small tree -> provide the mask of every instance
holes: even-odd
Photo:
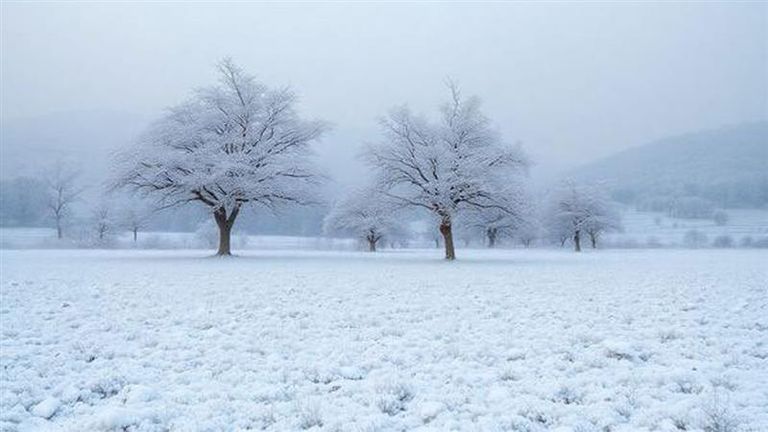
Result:
[[[593,249],[597,248],[598,240],[603,233],[608,232],[618,231],[622,229],[621,223],[621,219],[618,212],[612,204],[603,197],[600,196],[600,192],[597,192],[597,196],[592,201],[591,213],[588,221],[585,223],[584,230],[589,237],[591,246]]]
[[[55,224],[58,239],[63,238],[63,226],[65,222],[71,215],[72,206],[78,199],[83,190],[77,185],[77,180],[79,176],[78,172],[65,166],[60,161],[50,169],[47,177],[48,195],[47,207],[50,215]]]
[[[498,186],[504,183],[498,179],[520,172],[528,166],[527,160],[519,148],[504,145],[486,117],[481,113],[479,98],[462,99],[457,86],[450,84],[451,100],[443,106],[439,123],[433,123],[414,115],[405,107],[394,110],[381,122],[385,139],[379,145],[371,147],[367,153],[368,161],[377,171],[378,187],[398,203],[427,210],[437,218],[439,231],[444,240],[445,258],[449,260],[455,259],[455,251],[452,231],[454,220],[463,212],[469,209],[504,209]]]
[[[480,231],[487,240],[486,244],[489,248],[493,248],[501,237],[511,238],[523,228],[525,224],[531,223],[532,211],[532,200],[522,180],[516,180],[512,178],[505,178],[505,184],[495,188],[499,191],[498,202],[498,207],[484,208],[474,208],[465,213],[463,226]]]
[[[324,223],[324,230],[328,233],[342,233],[351,235],[366,240],[369,252],[375,252],[380,241],[386,236],[401,237],[403,230],[399,227],[395,212],[396,208],[388,197],[373,188],[355,191],[337,203],[326,217]]]
[[[220,84],[198,90],[190,100],[175,107],[146,132],[136,148],[124,155],[117,184],[156,196],[162,208],[194,202],[207,206],[211,211],[219,231],[218,255],[231,255],[230,241],[232,228],[243,205],[261,205],[270,208],[287,204],[307,204],[315,202],[315,187],[321,178],[310,161],[310,143],[320,138],[326,127],[322,122],[304,120],[295,112],[296,96],[287,89],[273,90],[256,81],[227,59],[219,64]]]
[[[516,232],[517,237],[522,245],[526,248],[529,248],[536,240],[540,238],[542,229],[540,223],[534,214],[530,214],[528,218],[526,218]]]
[[[94,208],[91,216],[96,242],[99,244],[104,244],[113,233],[115,229],[115,222],[111,204],[107,201],[103,200]]]
[[[612,207],[605,191],[595,186],[579,185],[571,181],[566,181],[549,194],[546,212],[546,218],[550,233],[561,240],[561,247],[569,237],[573,242],[575,251],[581,251],[581,241],[585,233],[590,237],[593,247],[596,247],[598,238],[601,233],[609,230],[616,229],[620,226],[618,214]]]
[[[714,210],[712,217],[715,224],[719,226],[723,226],[727,225],[730,218],[728,213],[724,210],[716,210],[715,212]]]
[[[708,238],[705,233],[702,232],[695,229],[690,230],[686,231],[683,237],[683,243],[686,247],[695,248],[700,248],[706,246],[708,242]]]
[[[146,228],[151,219],[152,213],[151,209],[138,200],[129,198],[124,201],[120,207],[118,217],[119,221],[119,225],[128,230],[132,233],[133,242],[137,244],[138,238],[138,232]]]

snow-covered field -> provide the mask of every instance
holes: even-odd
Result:
[[[0,250],[2,306],[0,430],[117,430],[134,431],[265,430],[388,431],[410,430],[511,431],[696,431],[767,431],[768,422],[768,253],[760,250],[633,250],[575,254],[558,250],[459,251],[459,262],[443,263],[438,250],[366,253],[305,251],[250,251],[232,259],[211,258],[201,251]]]

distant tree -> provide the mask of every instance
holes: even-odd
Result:
[[[481,113],[479,98],[463,99],[455,85],[450,84],[451,100],[443,106],[439,123],[433,123],[414,115],[405,107],[392,110],[387,118],[381,121],[385,139],[379,145],[371,147],[367,153],[368,162],[377,170],[379,187],[390,197],[402,204],[427,210],[437,218],[439,231],[444,240],[445,258],[449,260],[455,259],[455,250],[452,230],[455,219],[462,213],[470,209],[504,209],[498,186],[504,183],[498,179],[527,169],[528,161],[520,149],[503,143],[487,118]]]
[[[717,210],[713,212],[712,217],[715,224],[719,226],[726,226],[730,218],[729,217],[728,213],[724,210]]]
[[[92,218],[93,227],[97,243],[104,244],[114,232],[116,224],[112,209],[112,204],[106,200],[102,200],[93,210],[91,220]]]
[[[593,249],[597,248],[598,241],[601,235],[606,232],[612,232],[621,230],[621,218],[615,207],[597,192],[597,197],[593,198],[591,212],[589,219],[585,224],[584,230],[589,237],[591,246]]]
[[[47,205],[49,213],[55,224],[57,232],[57,238],[63,238],[63,226],[65,222],[71,215],[72,206],[79,198],[83,190],[77,183],[79,173],[73,169],[67,167],[60,162],[58,162],[50,169],[47,177],[48,195]]]
[[[541,224],[534,214],[532,214],[533,217],[526,218],[516,232],[516,235],[520,242],[525,248],[529,248],[536,240],[540,238],[542,229]]]
[[[522,182],[507,178],[504,185],[497,187],[498,193],[498,207],[483,208],[477,207],[465,212],[463,225],[481,232],[485,237],[487,246],[491,248],[495,247],[499,239],[503,237],[511,238],[523,229],[526,224],[532,223],[532,199],[525,186]]]
[[[584,235],[589,235],[593,247],[597,247],[597,241],[601,233],[609,230],[616,229],[620,226],[618,214],[613,208],[605,191],[597,186],[587,185],[579,185],[572,181],[566,181],[549,194],[546,210],[546,218],[549,232],[561,241],[561,247],[569,237],[573,242],[575,251],[581,251],[581,241]]]
[[[133,199],[126,199],[119,210],[119,214],[118,217],[120,225],[131,232],[135,244],[138,239],[138,232],[146,227],[149,223],[153,214],[152,210],[139,200]]]
[[[706,246],[708,241],[707,235],[695,229],[691,229],[686,232],[683,237],[683,244],[688,247],[695,248],[700,248]]]
[[[295,111],[296,97],[289,89],[273,90],[258,82],[227,59],[219,64],[220,83],[216,85],[198,90],[191,99],[175,107],[148,130],[133,151],[125,154],[116,184],[144,192],[157,198],[162,208],[196,202],[210,208],[219,231],[218,255],[231,255],[231,230],[243,205],[261,205],[271,209],[288,204],[308,204],[316,201],[315,187],[321,178],[310,160],[310,143],[319,138],[327,127],[322,122],[303,120]]]
[[[713,241],[713,246],[719,248],[729,248],[733,247],[734,242],[732,237],[728,235],[718,235]]]
[[[324,221],[324,229],[328,234],[341,233],[350,235],[366,240],[369,252],[375,252],[380,241],[386,237],[400,237],[402,230],[396,212],[397,208],[393,205],[392,200],[378,191],[373,187],[354,191],[335,205]]]

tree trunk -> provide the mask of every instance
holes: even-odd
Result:
[[[578,230],[577,229],[574,233],[573,242],[574,240],[574,247],[576,252],[580,252],[581,251],[580,240],[580,231]]]
[[[596,249],[597,237],[597,235],[593,233],[590,233],[589,235],[591,243],[592,248],[595,249]]]
[[[219,244],[217,254],[219,256],[231,256],[231,230],[234,223],[239,212],[239,207],[236,207],[228,216],[225,208],[220,208],[214,211],[214,218],[219,229]]]
[[[489,248],[493,248],[495,247],[497,234],[495,229],[489,229],[486,231],[488,242],[488,246]]]
[[[63,233],[60,219],[57,218],[56,221],[57,237],[58,239],[62,239],[63,237]]]
[[[369,238],[368,237],[369,252],[376,252],[376,240]]]
[[[450,220],[441,222],[439,229],[442,235],[444,240],[445,250],[445,260],[455,260],[455,252],[452,233],[452,228]]]
[[[135,244],[137,241],[137,234],[138,230],[137,228],[133,228],[133,240]]]

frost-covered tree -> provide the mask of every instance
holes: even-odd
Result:
[[[106,200],[102,200],[98,204],[92,211],[92,215],[91,218],[96,242],[99,244],[105,243],[108,239],[108,237],[114,233],[116,224],[112,208],[112,204]]]
[[[517,229],[516,235],[520,242],[525,248],[529,248],[536,240],[540,238],[542,229],[540,222],[536,219],[532,217],[525,220],[521,226]]]
[[[83,190],[78,184],[79,172],[66,166],[62,163],[58,162],[50,169],[46,178],[48,193],[47,207],[49,215],[54,221],[57,233],[57,238],[63,238],[63,226],[67,219],[71,216],[72,206],[79,198]]]
[[[443,237],[446,259],[453,260],[455,256],[452,228],[455,219],[463,212],[469,209],[504,209],[498,186],[504,183],[498,179],[517,173],[527,167],[527,159],[519,148],[504,144],[480,109],[479,98],[462,99],[456,86],[450,84],[451,100],[442,107],[439,122],[430,122],[423,118],[415,115],[406,107],[395,109],[381,121],[385,139],[378,145],[372,146],[367,153],[368,162],[378,170],[378,186],[398,203],[427,210],[437,218],[439,231]]]
[[[271,89],[244,72],[228,59],[219,64],[220,80],[218,84],[198,90],[191,99],[173,108],[144,134],[135,148],[124,155],[117,184],[155,196],[161,208],[198,202],[211,210],[219,231],[218,255],[231,255],[231,230],[242,207],[246,205],[261,205],[270,208],[288,204],[306,204],[315,202],[315,188],[320,178],[311,161],[310,143],[320,138],[326,127],[323,122],[303,120],[296,112],[296,96],[288,89]]]
[[[616,208],[611,203],[604,194],[597,190],[595,199],[593,197],[591,213],[589,219],[585,225],[584,230],[589,237],[591,246],[593,249],[597,248],[597,244],[599,239],[603,233],[618,231],[622,229],[621,218]]]
[[[598,236],[603,232],[616,229],[621,225],[618,214],[613,207],[605,191],[597,186],[577,184],[567,180],[549,194],[545,218],[551,235],[559,240],[563,244],[569,237],[573,242],[575,251],[581,251],[581,241],[584,235],[588,235],[592,242],[592,246],[596,248]]]
[[[324,229],[328,234],[341,233],[350,235],[366,240],[369,252],[375,252],[380,241],[385,237],[402,238],[403,229],[399,225],[396,215],[396,208],[388,197],[382,194],[373,187],[354,191],[343,199],[336,203],[324,220]]]
[[[152,210],[141,201],[139,200],[127,198],[123,201],[119,209],[118,222],[121,227],[130,231],[135,244],[138,240],[138,235],[139,231],[145,229],[149,223],[153,214]]]
[[[488,247],[493,248],[501,237],[510,238],[517,234],[527,224],[532,223],[531,218],[533,217],[532,202],[530,196],[521,180],[506,178],[503,185],[496,186],[498,206],[485,208],[481,207],[475,207],[464,213],[462,226],[481,232],[485,238]]]

